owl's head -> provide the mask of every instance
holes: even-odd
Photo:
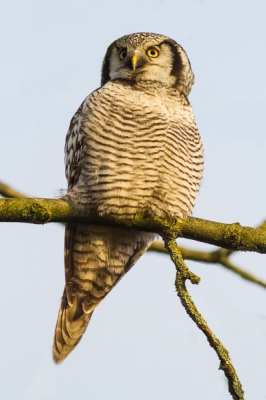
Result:
[[[189,93],[194,82],[194,75],[191,68],[189,60],[183,48],[173,40],[168,37],[158,34],[141,32],[128,35],[122,37],[113,42],[108,48],[103,63],[102,69],[101,86],[111,80],[118,79],[133,81],[153,81],[160,82],[171,87],[175,87],[187,96]]]

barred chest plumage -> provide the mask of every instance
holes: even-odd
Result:
[[[101,215],[110,214],[124,218],[133,218],[136,214],[169,217],[173,215],[184,217],[191,213],[200,184],[203,166],[203,153],[201,141],[194,119],[193,111],[187,99],[194,81],[194,76],[185,50],[173,40],[165,36],[152,33],[139,32],[119,38],[108,47],[102,66],[101,87],[88,96],[73,117],[67,134],[65,149],[66,175],[68,182],[68,193],[65,197],[74,207],[89,210],[94,209]],[[55,330],[53,353],[55,362],[61,362],[75,347],[84,333],[96,307],[146,251],[155,238],[156,233],[108,226],[100,226],[82,223],[67,223],[65,234],[65,276],[66,282]]]
[[[79,137],[71,137],[66,143],[68,155],[71,151],[71,147],[77,148],[76,140],[82,142],[83,150],[81,157],[79,181],[66,196],[81,208],[95,209],[101,214],[123,215],[125,217],[132,217],[137,213],[165,216],[174,215],[183,217],[191,213],[200,184],[203,166],[203,152],[201,140],[195,122],[192,108],[186,97],[176,89],[165,86],[157,82],[140,82],[136,84],[119,80],[110,82],[87,97],[80,109],[79,122]]]

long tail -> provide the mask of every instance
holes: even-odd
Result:
[[[80,301],[76,301],[73,305],[69,306],[67,301],[66,294],[66,290],[64,290],[55,330],[53,349],[53,356],[54,362],[58,364],[62,362],[75,347],[81,339],[88,325],[91,318],[93,312],[89,313],[84,313],[82,306],[83,299],[80,299]]]
[[[111,227],[80,224],[69,224],[66,226],[65,241],[65,272],[66,284],[62,299],[55,331],[53,351],[53,356],[56,363],[62,362],[78,343],[85,331],[95,308],[129,270],[147,249],[154,239],[156,235],[152,233],[137,231]]]

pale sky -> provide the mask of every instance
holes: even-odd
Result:
[[[205,148],[204,178],[193,216],[223,222],[239,222],[244,225],[256,226],[265,219],[266,79],[266,2],[261,0],[134,0],[85,0],[65,1],[1,0],[0,7],[1,62],[0,67],[0,179],[19,190],[37,197],[56,197],[66,186],[64,171],[64,142],[70,119],[85,97],[99,86],[101,63],[108,45],[122,35],[139,31],[147,31],[165,34],[180,43],[189,56],[196,79],[190,98]],[[63,246],[64,232],[62,227],[55,224],[40,226],[20,224],[0,224],[1,312],[1,371],[0,388],[1,398],[11,400],[123,400],[230,399],[224,374],[218,370],[219,361],[203,335],[185,313],[175,293],[174,284],[175,270],[167,255],[146,254],[98,307],[82,340],[73,353],[59,367],[53,364],[51,352],[54,329],[64,285]],[[198,287],[187,286],[199,310],[207,320],[210,327],[228,349],[246,394],[245,400],[266,400],[266,291],[217,266],[188,263],[191,269],[203,279]],[[266,280],[266,257],[261,255],[242,253],[232,257],[236,263]],[[211,249],[208,245],[185,240],[178,242],[189,247]]]

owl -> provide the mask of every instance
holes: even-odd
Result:
[[[188,57],[182,47],[169,37],[152,33],[134,33],[122,37],[112,43],[108,48],[102,64],[101,85],[86,98],[71,120],[65,143],[65,165],[68,191],[64,199],[70,204],[81,210],[93,211],[102,216],[110,216],[130,220],[139,215],[167,218],[174,216],[184,218],[191,214],[202,177],[203,165],[203,149],[192,108],[187,98],[194,82],[194,77]],[[146,251],[155,238],[157,234],[136,230],[82,223],[67,223],[65,230],[65,288],[55,330],[53,353],[55,363],[62,362],[82,338],[94,310],[105,297]]]

